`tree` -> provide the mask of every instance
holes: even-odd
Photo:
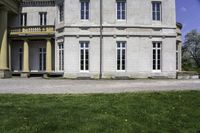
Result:
[[[190,59],[194,60],[195,65],[199,68],[200,68],[200,33],[197,32],[197,30],[192,30],[192,31],[188,33],[185,37],[185,42],[183,48],[184,51],[182,52],[187,53],[182,55],[185,55],[190,56],[186,58],[192,58]]]

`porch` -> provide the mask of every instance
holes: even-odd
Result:
[[[55,30],[53,26],[28,26],[24,27],[13,27],[9,29],[10,40],[9,45],[10,61],[9,66],[11,70],[13,75],[19,75],[22,77],[27,77],[37,75],[47,75],[45,76],[54,75],[62,75],[62,73],[55,73],[55,67],[54,69],[55,63],[55,39],[54,41]]]

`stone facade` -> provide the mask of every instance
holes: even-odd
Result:
[[[22,74],[23,77],[32,73],[53,74],[59,74],[66,78],[141,78],[176,78],[177,71],[181,71],[181,39],[180,25],[176,26],[175,5],[175,0],[160,0],[156,1],[150,0],[68,0],[36,0],[38,1],[23,0],[20,4],[20,13],[8,17],[8,24],[11,28],[10,31],[9,44],[11,45],[10,58],[10,70],[14,73]],[[161,53],[154,58],[161,63],[156,63],[160,70],[154,70],[153,68],[155,63],[153,58],[154,47],[152,46],[158,42],[161,46]],[[125,58],[122,64],[122,56],[117,51],[117,46],[119,42],[125,42]],[[81,43],[86,42],[89,44],[88,49],[88,67],[85,53],[81,53]],[[153,20],[153,1],[161,6],[154,6],[160,14],[159,20]],[[26,25],[21,28],[21,13],[26,13]],[[20,57],[19,48],[23,48],[23,56],[21,70],[19,61]],[[123,9],[125,15],[125,19],[119,19],[117,11],[119,11]],[[45,59],[40,57],[40,49],[45,48]],[[81,12],[83,9],[83,14],[88,12],[88,19],[82,19]],[[43,59],[43,66],[45,63],[45,69],[41,70],[40,71],[41,59]],[[82,62],[84,68],[89,67],[85,72],[81,70]],[[46,18],[41,17],[40,13],[46,13]],[[85,2],[89,3],[88,10],[86,5],[80,3]],[[41,20],[46,21],[45,25],[41,25]],[[25,51],[26,41],[28,45],[27,51]],[[84,61],[80,62],[82,57],[84,57]],[[121,5],[122,3],[126,3],[124,7]],[[118,64],[120,64],[120,70],[118,70]],[[120,56],[120,61],[118,60],[117,56]],[[122,2],[118,6],[117,2]],[[125,68],[121,70],[123,64]]]

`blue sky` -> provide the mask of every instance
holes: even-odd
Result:
[[[177,12],[176,16],[177,18],[177,22],[179,22],[183,24],[183,28],[182,33],[183,31],[183,36],[184,36],[193,29],[198,29],[196,30],[200,31],[200,0],[176,0],[176,8]]]

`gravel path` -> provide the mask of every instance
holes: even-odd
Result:
[[[81,93],[81,94],[86,93],[117,93],[130,92],[151,91],[168,91],[175,90],[173,91],[184,90],[199,90],[200,92],[200,80],[70,80],[50,79],[48,80],[40,78],[32,78],[28,79],[18,78],[13,78],[11,79],[1,79],[0,82],[0,93],[4,93],[25,94],[61,94],[70,93],[74,94]]]

